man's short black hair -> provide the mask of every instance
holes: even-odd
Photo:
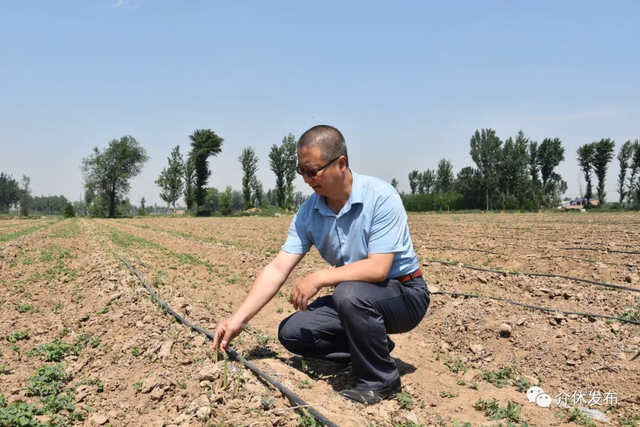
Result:
[[[297,145],[298,149],[303,148],[312,148],[319,147],[321,151],[321,156],[324,161],[328,162],[341,156],[346,156],[348,167],[348,156],[346,143],[343,135],[337,128],[327,125],[317,125],[304,132],[298,141]]]

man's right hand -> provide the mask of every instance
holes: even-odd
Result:
[[[212,346],[214,350],[227,351],[229,350],[229,343],[239,335],[244,330],[244,323],[231,316],[219,324],[216,329],[214,334],[215,338]]]

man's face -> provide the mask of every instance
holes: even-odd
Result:
[[[306,173],[302,175],[303,180],[313,189],[316,194],[325,196],[329,195],[342,185],[342,175],[346,166],[345,157],[341,158],[319,171],[315,177],[309,177]],[[301,169],[305,170],[318,169],[328,164],[321,156],[321,150],[318,146],[313,148],[302,148],[298,149],[298,164]]]

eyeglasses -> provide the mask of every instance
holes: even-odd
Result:
[[[299,175],[303,175],[305,174],[311,178],[313,178],[317,176],[318,172],[322,170],[330,165],[340,158],[342,155],[338,157],[337,157],[321,167],[316,169],[303,169],[299,166],[296,167],[296,171]]]

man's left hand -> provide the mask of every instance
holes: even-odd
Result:
[[[307,305],[310,299],[317,294],[322,287],[322,282],[318,273],[314,273],[303,278],[298,281],[292,291],[290,297],[290,301],[295,309],[305,311],[307,310]]]

